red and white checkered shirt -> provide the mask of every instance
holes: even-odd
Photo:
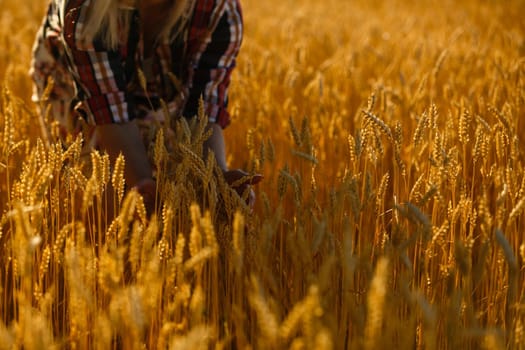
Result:
[[[48,98],[56,118],[65,126],[71,127],[72,107],[80,107],[89,124],[120,123],[149,115],[149,111],[159,108],[161,98],[166,103],[171,116],[191,117],[197,114],[199,100],[202,95],[206,114],[210,121],[225,127],[231,122],[227,109],[230,78],[242,40],[243,23],[239,0],[196,0],[191,18],[186,26],[174,40],[158,43],[150,60],[143,60],[143,39],[138,9],[130,9],[132,18],[129,32],[125,34],[121,44],[116,50],[107,49],[97,38],[91,43],[82,42],[80,34],[91,0],[51,0],[48,10],[35,42],[31,73],[35,86],[34,100],[38,101],[42,97],[49,77],[54,79],[53,88]],[[146,72],[147,82],[147,92],[141,86],[139,76],[140,71]]]

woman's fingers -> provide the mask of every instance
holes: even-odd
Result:
[[[255,191],[251,187],[251,186],[259,183],[263,178],[263,175],[259,174],[254,174],[252,175],[240,169],[224,171],[224,177],[226,181],[237,193],[241,198],[246,198],[246,202],[250,208],[253,208],[256,198]],[[247,197],[243,197],[248,189]]]
[[[229,170],[224,172],[224,177],[227,183],[233,186],[237,186],[243,184],[248,184],[253,185],[257,184],[264,178],[262,174],[250,174],[240,169],[236,169],[234,170]]]
[[[250,177],[250,185],[254,185],[257,184],[263,180],[264,176],[261,174],[255,174]]]

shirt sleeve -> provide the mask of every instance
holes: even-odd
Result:
[[[70,110],[72,101],[75,95],[74,84],[65,63],[64,47],[60,39],[61,31],[57,12],[54,3],[50,3],[42,24],[37,33],[33,47],[31,64],[29,73],[33,81],[33,88],[32,101],[39,103],[43,102],[50,104],[53,117],[62,124],[66,124]],[[52,88],[46,97],[46,101],[42,101],[42,99],[50,78],[53,82]]]
[[[190,83],[189,95],[184,112],[184,116],[192,116],[197,114],[200,96],[202,96],[205,110],[210,122],[214,122],[225,128],[230,122],[230,116],[227,110],[228,100],[228,91],[231,74],[236,64],[236,59],[242,42],[243,26],[242,14],[239,0],[225,0],[221,6],[216,6],[216,13],[212,13],[210,20],[211,34],[205,42],[196,50],[191,59]]]
[[[130,120],[130,113],[129,98],[126,91],[127,81],[125,66],[126,57],[124,48],[108,49],[98,37],[91,42],[87,42],[82,39],[81,32],[90,1],[82,0],[71,0],[66,4],[63,29],[63,35],[71,62],[72,72],[79,91],[79,99],[83,101],[87,114],[89,123],[99,124],[122,123]]]

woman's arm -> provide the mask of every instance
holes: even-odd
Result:
[[[187,118],[198,114],[199,99],[202,97],[205,113],[208,117],[209,127],[214,131],[205,144],[205,158],[210,150],[214,153],[218,164],[223,170],[227,171],[225,143],[222,130],[230,123],[230,116],[227,109],[228,105],[228,90],[230,82],[230,77],[236,63],[236,59],[242,42],[243,25],[240,5],[237,0],[221,0],[214,2],[216,7],[197,6],[191,22],[188,41],[190,71],[189,96],[183,113]],[[202,38],[197,35],[211,30],[208,38]],[[207,20],[201,20],[206,16]],[[208,42],[204,46],[203,42]]]
[[[85,42],[79,33],[83,25],[82,21],[86,16],[89,2],[77,0],[68,2],[65,13],[63,34],[72,66],[72,71],[84,97],[83,102],[91,123],[96,125],[97,140],[99,148],[109,154],[110,160],[114,162],[120,152],[124,155],[126,162],[125,178],[128,185],[134,186],[142,180],[152,177],[152,172],[144,145],[138,128],[130,116],[132,105],[126,90],[129,79],[125,66],[127,49],[123,47],[116,49],[109,49],[99,38],[92,42]],[[128,44],[124,37],[123,46]]]
[[[203,158],[207,159],[208,154],[210,151],[214,153],[218,166],[224,171],[228,170],[226,159],[226,148],[222,128],[219,124],[215,123],[209,123],[207,127],[212,129],[212,133],[210,137],[205,141],[204,146],[204,153]]]

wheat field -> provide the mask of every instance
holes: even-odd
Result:
[[[35,106],[30,102],[31,84],[27,74],[32,42],[45,8],[45,1],[0,1],[0,84],[0,349],[464,349],[525,349],[525,167],[525,36],[525,1],[346,0],[244,1],[245,38],[230,90],[231,126],[225,131],[230,166],[265,175],[256,189],[257,202],[253,212],[225,183],[212,160],[199,157],[206,134],[203,123],[179,121],[171,131],[164,127],[151,131],[149,151],[158,173],[156,214],[148,220],[140,195],[126,190],[122,175],[125,159],[110,165],[106,154],[81,152],[81,137],[58,143],[56,124],[44,118],[44,134]]]

